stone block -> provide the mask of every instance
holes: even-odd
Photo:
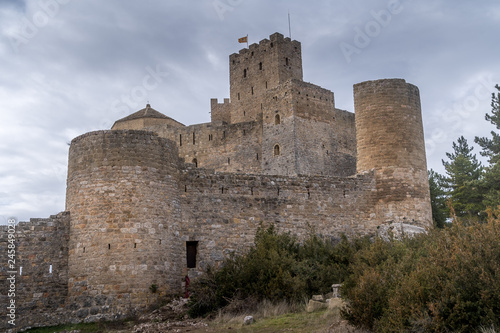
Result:
[[[245,316],[243,323],[245,325],[250,325],[254,323],[254,317],[252,316]]]
[[[326,309],[328,306],[329,305],[325,302],[316,301],[311,299],[311,301],[310,299],[306,308],[306,312],[314,312],[322,309]]]

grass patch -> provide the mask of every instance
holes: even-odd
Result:
[[[358,330],[352,327],[348,326],[347,322],[340,318],[340,308],[327,309],[309,313],[305,312],[305,303],[291,303],[284,302],[274,303],[267,301],[263,301],[257,306],[256,310],[238,314],[233,314],[220,312],[218,316],[209,325],[213,332],[224,332],[228,331],[237,332],[267,333],[276,332],[291,332],[302,333],[319,332],[342,333],[346,332],[357,333],[364,333],[364,330]],[[245,315],[252,315],[256,323],[246,326],[242,325]]]
[[[217,325],[217,331],[226,331],[230,330],[236,332],[268,333],[279,332],[293,332],[300,333],[323,332],[338,332],[336,331],[332,330],[332,326],[339,322],[338,311],[327,310],[317,311],[318,312],[308,313],[304,312],[283,314],[278,316],[258,319],[257,318],[254,324],[246,326],[243,325],[243,315],[237,322],[227,323],[223,325]],[[347,332],[344,327],[340,332]],[[357,332],[355,329],[350,332]]]

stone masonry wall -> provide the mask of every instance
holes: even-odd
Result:
[[[153,126],[145,128],[159,134],[159,136],[169,139],[175,142],[180,156],[185,162],[194,164],[198,167],[203,168],[215,169],[222,172],[240,172],[259,173],[261,168],[262,151],[261,144],[262,131],[259,122],[246,122],[237,124],[207,123],[183,127],[174,129],[161,126]]]
[[[208,265],[219,265],[228,254],[234,252],[240,253],[253,244],[254,236],[259,225],[268,226],[274,223],[279,230],[292,232],[302,238],[311,231],[335,238],[344,233],[349,235],[374,233],[377,226],[373,219],[373,191],[376,185],[372,173],[347,178],[335,177],[289,177],[281,176],[214,173],[209,170],[193,169],[186,169],[183,173],[179,191],[181,196],[182,210],[182,223],[184,227],[180,233],[183,242],[198,241],[198,257],[196,268],[190,270],[190,276],[196,276],[205,270]]]
[[[8,226],[0,226],[0,247],[1,259],[3,264],[0,271],[0,318],[0,331],[7,332],[9,328],[15,331],[22,328],[54,325],[71,320],[65,309],[68,293],[67,285],[68,277],[68,248],[70,212],[64,212],[45,219],[32,219],[28,222],[20,222],[15,229],[16,250],[15,265],[15,286],[16,326],[13,327],[7,323],[7,305],[10,301],[8,291],[10,286],[7,282],[8,273],[7,264]]]
[[[262,153],[262,172],[266,174],[297,175],[316,175],[345,176],[354,175],[356,170],[356,144],[354,114],[341,110],[335,109],[332,92],[317,86],[297,80],[290,80],[278,87],[270,90],[264,95]],[[273,149],[279,145],[279,156]]]
[[[295,125],[296,140],[297,172],[304,175],[309,174],[337,176],[345,176],[354,175],[356,171],[356,144],[354,114],[335,109],[334,96],[331,91],[309,83],[293,80],[292,92],[293,96],[294,112],[296,116]]]
[[[431,211],[423,129],[421,112],[419,91],[417,87],[407,83],[401,79],[386,79],[361,83],[354,85],[354,99],[356,115],[357,141],[358,152],[357,171],[361,172],[374,169],[377,183],[377,218],[380,223],[406,220],[423,227],[427,227],[432,225]]]
[[[224,98],[223,103],[218,103],[218,101],[216,98],[212,98],[211,101],[211,122],[214,123],[222,122],[225,123],[231,123],[231,106],[229,98]]]
[[[177,287],[181,268],[173,265],[177,257],[181,255],[182,248],[174,236],[180,220],[180,204],[178,192],[179,159],[175,144],[151,132],[119,130],[91,132],[74,139],[70,147],[66,207],[71,213],[69,252],[69,300],[76,306],[70,308],[80,320],[116,319],[125,317],[143,309],[158,300],[159,295],[173,292]],[[152,293],[150,288],[153,284],[158,287],[158,293]]]

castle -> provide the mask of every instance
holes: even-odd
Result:
[[[123,318],[157,301],[159,295],[182,292],[183,276],[195,277],[210,265],[217,267],[229,253],[242,251],[252,245],[258,226],[273,224],[281,231],[289,231],[303,238],[311,230],[333,238],[343,234],[373,234],[381,224],[403,222],[423,227],[431,227],[431,213],[419,92],[418,88],[400,79],[369,81],[354,85],[355,114],[336,108],[333,92],[302,80],[301,44],[276,32],[271,37],[229,56],[231,97],[218,104],[217,99],[211,99],[211,123],[186,126],[153,109],[149,104],[143,109],[115,122],[112,129],[86,133],[74,139],[70,145],[65,211],[46,219],[32,219],[16,226],[17,264],[16,292],[17,329],[65,322]],[[7,304],[7,269],[1,267],[2,304]],[[7,228],[2,226],[0,245],[2,254],[7,252]]]

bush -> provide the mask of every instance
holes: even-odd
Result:
[[[498,326],[500,322],[500,279],[500,230],[500,206],[495,215],[490,209],[487,223],[454,220],[452,227],[439,230],[431,230],[428,234],[400,241],[384,242],[377,240],[369,247],[361,250],[354,256],[350,269],[350,274],[343,286],[343,293],[348,303],[342,314],[352,324],[378,332],[422,332],[426,331],[443,332],[451,331],[468,332],[476,330],[483,326]]]
[[[329,240],[325,240],[311,233],[308,239],[301,243],[293,236],[288,233],[277,233],[276,229],[272,226],[266,229],[260,227],[256,234],[255,244],[245,255],[235,256],[226,260],[220,270],[209,269],[204,276],[193,282],[192,287],[192,296],[189,302],[190,316],[202,316],[227,306],[231,302],[250,305],[265,300],[276,302],[284,300],[292,302],[300,301],[311,295],[330,292],[331,284],[343,282],[348,273],[348,267],[352,257],[359,247],[369,244],[368,240],[358,240],[352,244],[343,236],[336,246]],[[232,307],[241,309],[240,305]]]

